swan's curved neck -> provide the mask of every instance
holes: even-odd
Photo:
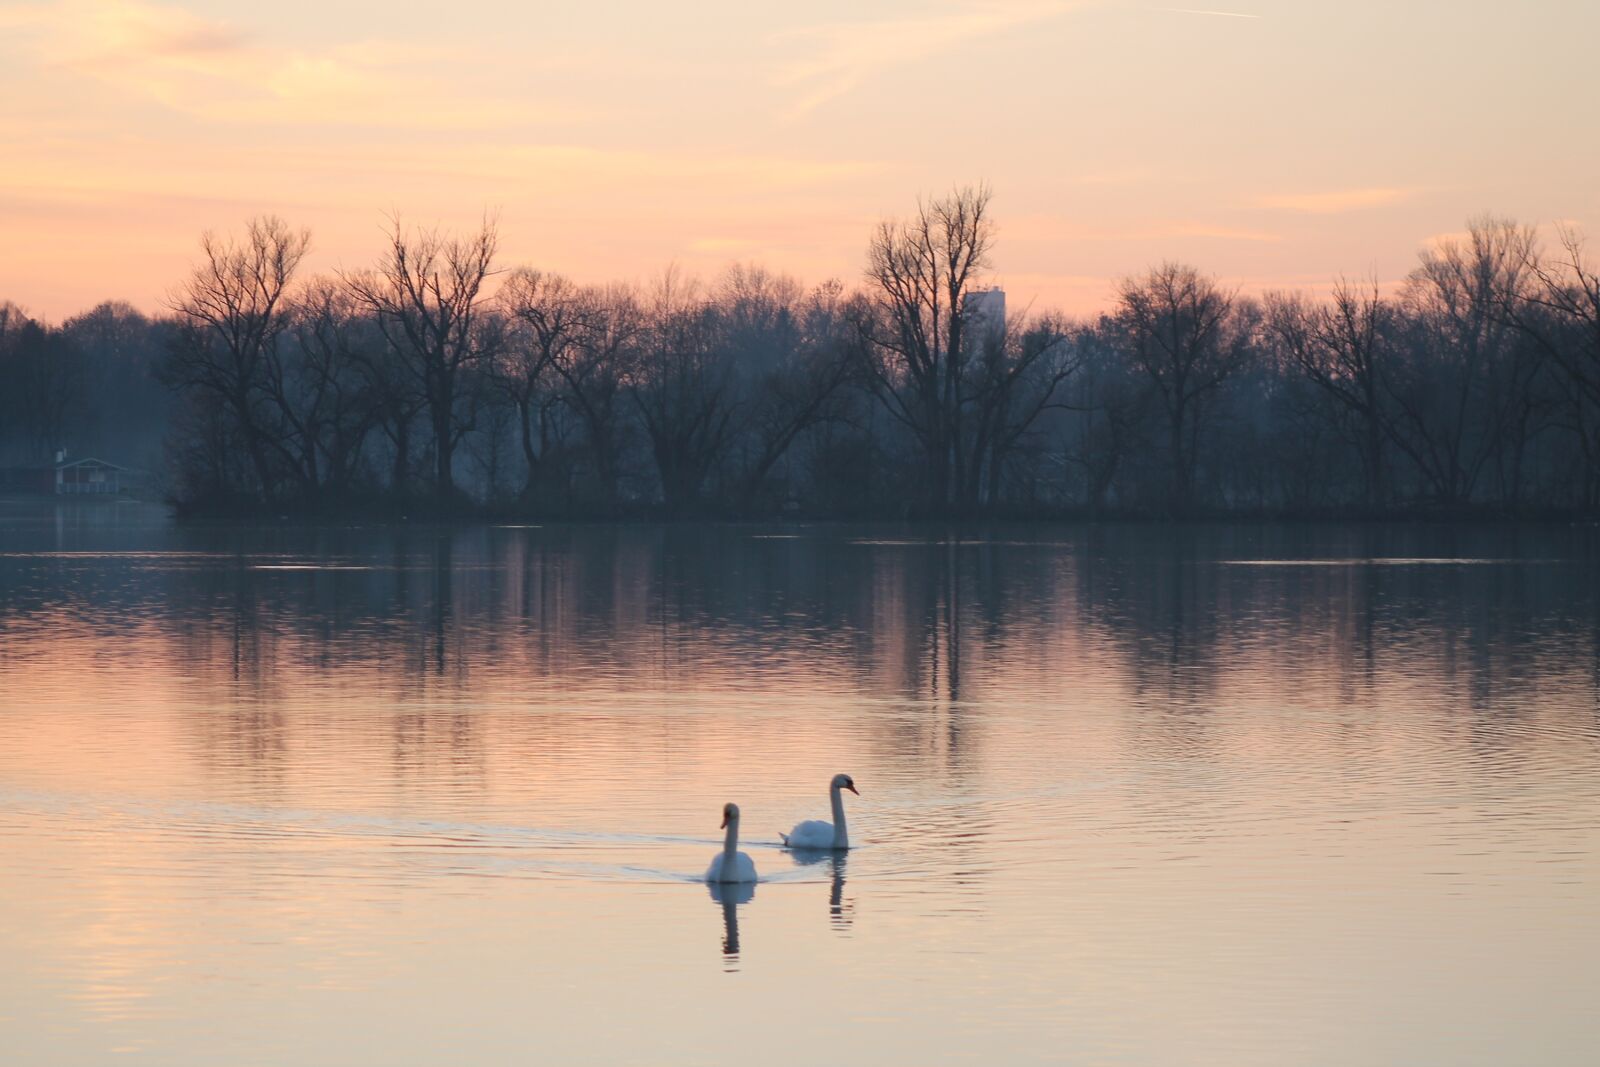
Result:
[[[834,784],[830,790],[830,797],[835,835],[833,847],[837,849],[844,849],[849,847],[844,805],[842,799],[841,786]]]
[[[729,874],[735,869],[731,866],[735,861],[735,857],[737,853],[737,844],[739,819],[736,817],[729,820],[726,827],[724,853],[725,855],[724,875]]]

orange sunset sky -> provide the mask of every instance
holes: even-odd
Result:
[[[1245,288],[1321,286],[1338,273],[1402,277],[1420,246],[1486,209],[1535,224],[1576,223],[1600,240],[1600,144],[1593,110],[1600,3],[1534,0],[1513,6],[1476,0],[1252,0],[1205,10],[1119,0],[971,0],[947,3],[517,3],[475,0],[439,5],[71,0],[0,6],[0,296],[54,321],[114,297],[154,311],[186,271],[202,229],[230,229],[267,210],[313,229],[312,271],[364,265],[377,255],[387,211],[426,225],[471,226],[486,209],[500,213],[503,264],[530,263],[590,281],[647,279],[671,262],[703,275],[751,259],[811,280],[857,281],[871,224],[957,182],[990,182],[1000,229],[993,274],[1017,303],[1084,313],[1105,306],[1113,279],[1164,258],[1182,258]]]

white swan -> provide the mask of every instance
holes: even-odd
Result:
[[[842,773],[834,776],[830,784],[830,799],[834,823],[817,820],[809,820],[798,823],[787,835],[780,834],[786,847],[795,849],[844,850],[850,848],[841,791],[847,789],[859,796],[851,777]]]
[[[712,883],[750,883],[758,880],[755,867],[750,857],[737,849],[738,830],[740,815],[738,806],[732,802],[724,805],[722,826],[726,831],[724,849],[714,857],[706,872],[705,881]]]

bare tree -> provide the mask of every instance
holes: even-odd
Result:
[[[491,503],[502,502],[508,497],[507,488],[515,437],[514,428],[517,418],[516,409],[499,390],[481,391],[474,417],[474,431],[463,440],[470,462],[470,468],[477,476],[484,499]]]
[[[622,285],[602,290],[586,290],[583,297],[587,310],[576,344],[562,347],[552,356],[552,365],[562,381],[562,399],[576,414],[582,424],[601,507],[609,509],[617,506],[623,450],[622,399],[625,385],[633,373],[645,327],[644,314],[633,291]]]
[[[1569,226],[1560,230],[1561,258],[1546,261],[1530,247],[1525,264],[1531,282],[1523,292],[1507,294],[1500,305],[1502,315],[1559,368],[1568,383],[1564,407],[1570,430],[1577,436],[1583,456],[1582,505],[1590,511],[1600,506],[1600,271],[1586,259],[1582,234]]]
[[[1567,226],[1560,231],[1563,258],[1555,261],[1542,260],[1531,247],[1525,252],[1525,266],[1536,284],[1521,292],[1522,300],[1504,299],[1502,307],[1515,324],[1527,330],[1593,401],[1600,404],[1600,270],[1586,260],[1582,233]],[[1560,338],[1538,327],[1542,325],[1523,313],[1529,307],[1542,309],[1551,315],[1550,323],[1564,329],[1565,336]]]
[[[369,310],[393,351],[399,356],[425,401],[432,429],[435,464],[434,489],[441,500],[456,496],[453,465],[454,448],[471,426],[469,401],[463,379],[484,355],[478,320],[485,281],[492,272],[498,241],[496,222],[487,216],[476,232],[464,237],[447,237],[434,230],[405,231],[396,217],[389,232],[389,246],[376,269],[347,275],[343,279],[361,303]]]
[[[370,326],[378,335],[370,346],[365,344],[356,350],[355,355],[365,386],[370,411],[389,448],[388,489],[394,497],[403,500],[410,497],[419,458],[415,431],[427,401],[405,358],[377,328],[375,322]]]
[[[128,306],[105,305],[53,329],[0,300],[0,453],[16,462],[64,445],[127,456],[165,436],[181,500],[311,506],[385,480],[398,497],[426,484],[446,507],[466,497],[611,511],[656,493],[667,509],[761,512],[798,497],[843,514],[962,514],[1009,506],[1191,512],[1200,505],[1266,511],[1414,506],[1600,509],[1600,274],[1571,230],[1547,256],[1527,228],[1489,217],[1471,220],[1465,236],[1427,249],[1397,295],[1383,297],[1374,281],[1339,281],[1327,302],[1275,293],[1258,305],[1187,266],[1168,263],[1122,281],[1113,313],[1076,325],[1053,315],[1004,315],[1004,294],[983,285],[995,237],[988,190],[977,186],[919,203],[910,219],[884,222],[872,233],[861,292],[829,283],[812,290],[760,266],[738,265],[707,290],[670,276],[657,292],[579,287],[559,275],[519,270],[489,299],[497,241],[494,221],[458,236],[393,225],[376,268],[298,286],[309,235],[265,216],[232,237],[205,234],[196,267],[170,299],[173,316],[147,319]]]
[[[1436,501],[1451,508],[1469,503],[1487,466],[1503,446],[1514,449],[1516,473],[1520,476],[1522,447],[1527,441],[1531,381],[1540,368],[1505,318],[1503,308],[1522,299],[1528,277],[1527,265],[1534,252],[1534,232],[1506,220],[1484,217],[1470,221],[1466,240],[1447,240],[1423,251],[1401,294],[1410,337],[1402,373],[1390,377],[1390,391],[1398,407],[1396,439],[1418,465]]]
[[[719,299],[729,343],[734,353],[741,381],[740,460],[737,490],[741,505],[754,508],[773,471],[805,432],[838,414],[834,400],[857,366],[842,285],[830,281],[805,294],[795,280],[744,264],[728,270]]]
[[[987,266],[994,232],[989,213],[990,190],[980,186],[962,188],[945,197],[922,203],[910,221],[881,223],[869,246],[867,275],[876,299],[874,313],[862,316],[857,323],[865,342],[866,370],[878,396],[892,416],[913,434],[923,452],[927,507],[941,511],[969,497],[970,451],[963,419],[969,401],[967,365],[974,355],[964,337],[969,307],[967,298],[980,272]]]
[[[88,380],[82,352],[65,331],[51,328],[22,316],[19,325],[11,315],[5,317],[13,321],[0,322],[0,382],[5,383],[6,402],[0,409],[0,432],[13,431],[20,437],[25,453],[36,459],[43,459],[67,445],[68,433],[83,423],[83,407],[88,394]]]
[[[156,377],[170,344],[171,322],[148,318],[124,301],[107,301],[63,323],[62,329],[81,353],[86,367],[85,424],[75,431],[73,445],[81,451],[151,469],[158,465],[159,448],[172,416],[172,394]]]
[[[1247,365],[1251,353],[1248,332],[1238,320],[1235,297],[1192,267],[1169,262],[1120,283],[1115,319],[1131,362],[1150,380],[1166,418],[1167,455],[1171,476],[1169,506],[1177,514],[1187,513],[1193,505],[1198,445],[1207,397]]]
[[[1124,354],[1118,328],[1113,320],[1103,315],[1095,321],[1074,328],[1069,339],[1077,364],[1061,419],[1061,456],[1064,465],[1077,467],[1082,473],[1081,501],[1093,514],[1105,508],[1125,465],[1137,451],[1146,390]]]
[[[1079,360],[1063,321],[1051,315],[1030,321],[1018,316],[981,332],[976,339],[977,353],[968,374],[972,414],[966,419],[970,429],[970,445],[966,451],[967,469],[960,481],[968,505],[994,506],[999,501],[1005,465],[1046,410],[1067,406],[1061,386],[1078,370]]]
[[[498,297],[512,321],[506,342],[494,363],[494,380],[516,409],[526,476],[521,495],[524,502],[531,504],[543,473],[544,462],[552,447],[555,407],[562,402],[558,364],[570,367],[578,361],[577,347],[595,330],[596,299],[586,292],[561,275],[521,268],[508,278]]]
[[[364,444],[377,419],[373,395],[365,369],[383,343],[347,288],[327,279],[317,279],[293,301],[295,347],[291,359],[275,363],[274,391],[304,453],[301,463],[319,487],[338,493],[348,491],[355,479]]]
[[[1357,420],[1365,503],[1370,508],[1382,507],[1386,499],[1384,479],[1384,440],[1394,433],[1393,421],[1386,417],[1384,383],[1393,349],[1394,308],[1381,297],[1375,280],[1358,287],[1342,277],[1336,284],[1329,305],[1313,305],[1298,294],[1270,293],[1266,301],[1266,319],[1270,332],[1296,369],[1326,397]]]
[[[695,506],[711,472],[733,439],[738,399],[734,365],[722,317],[693,281],[685,281],[670,268],[662,277],[648,309],[648,328],[643,338],[636,370],[629,380],[629,392],[649,438],[665,504],[669,511],[682,514]]]
[[[0,300],[0,345],[6,345],[14,336],[14,331],[20,330],[24,323],[32,321],[30,316],[19,306],[10,300]]]
[[[206,233],[201,238],[202,261],[169,303],[181,322],[163,373],[169,384],[204,392],[230,412],[262,493],[270,499],[277,494],[278,480],[272,457],[281,447],[272,424],[274,416],[267,386],[267,366],[290,319],[283,298],[310,244],[309,230],[293,230],[276,215],[251,219],[241,240]]]

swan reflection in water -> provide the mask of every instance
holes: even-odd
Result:
[[[847,932],[853,923],[854,915],[854,903],[843,901],[843,890],[849,853],[842,851],[819,849],[791,849],[791,855],[797,866],[805,867],[826,864],[831,875],[829,903],[830,923],[836,931]]]
[[[722,949],[726,971],[737,971],[740,947],[737,908],[753,899],[756,887],[754,882],[708,882],[708,886],[711,898],[720,905],[723,913],[724,933]]]

